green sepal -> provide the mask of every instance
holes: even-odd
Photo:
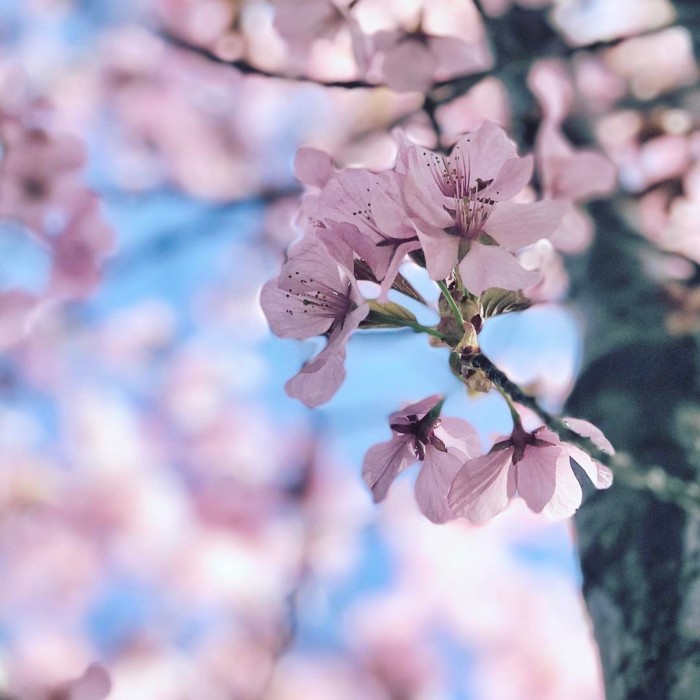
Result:
[[[374,300],[369,300],[368,303],[370,310],[368,314],[358,327],[362,329],[373,328],[396,328],[405,327],[405,322],[417,323],[417,318],[413,313],[404,307],[394,302],[380,303]]]
[[[428,305],[423,297],[401,273],[397,273],[396,277],[391,287],[393,289],[415,300],[424,305]]]
[[[392,282],[391,288],[417,301],[422,304],[427,305],[424,298],[402,274],[398,272],[393,283]],[[367,263],[364,260],[356,258],[354,261],[354,274],[357,280],[361,280],[370,281],[379,284],[379,282]]]
[[[532,302],[520,291],[514,291],[498,288],[491,288],[484,291],[480,298],[480,302],[483,318],[487,318],[507,313],[525,310],[530,307]]]

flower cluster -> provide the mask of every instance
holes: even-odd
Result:
[[[415,144],[399,133],[396,163],[390,171],[374,172],[361,168],[337,169],[328,155],[312,148],[301,148],[295,162],[296,175],[307,187],[297,219],[304,236],[292,247],[279,275],[262,287],[261,304],[272,330],[281,338],[327,337],[327,344],[286,385],[287,393],[313,408],[331,399],[344,380],[345,347],[353,330],[376,327],[407,328],[432,335],[432,343],[449,347],[451,369],[471,390],[489,391],[494,381],[471,361],[480,354],[478,335],[487,317],[528,307],[529,301],[521,292],[539,281],[538,271],[524,268],[517,254],[556,232],[570,204],[563,198],[526,201],[520,196],[533,174],[533,157],[519,157],[515,146],[498,125],[487,121],[476,131],[461,137],[448,156]],[[433,396],[390,416],[393,439],[370,448],[362,471],[376,501],[384,498],[393,479],[415,460],[423,463],[416,484],[416,498],[423,513],[433,522],[442,522],[461,514],[478,523],[499,513],[517,491],[533,510],[557,517],[571,516],[581,502],[582,491],[568,461],[572,456],[600,489],[611,485],[610,473],[579,448],[564,442],[548,428],[525,432],[513,403],[514,432],[481,458],[475,430],[461,418],[440,418],[441,397]],[[400,273],[400,265],[411,258],[441,287],[440,322],[434,327],[422,326],[409,310],[388,299],[389,291],[397,290],[422,303],[423,299]],[[565,426],[610,452],[609,443],[587,422]],[[379,284],[378,298],[365,300],[357,283],[365,279]]]
[[[561,441],[555,433],[543,426],[532,432],[527,432],[517,420],[511,435],[497,442],[488,454],[479,457],[479,441],[473,426],[460,418],[439,418],[440,397],[432,396],[393,414],[390,418],[393,439],[371,447],[364,460],[363,475],[377,502],[383,499],[395,477],[417,459],[423,463],[416,481],[416,499],[424,515],[437,524],[461,515],[476,523],[483,523],[503,511],[516,493],[523,498],[531,510],[556,518],[570,517],[582,503],[582,488],[571,466],[572,459],[581,467],[596,488],[605,489],[612,485],[612,472],[592,458],[582,448]],[[564,421],[577,435],[591,439],[597,448],[609,454],[613,454],[613,447],[596,427],[583,420],[568,418]]]

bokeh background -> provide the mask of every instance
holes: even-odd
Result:
[[[302,190],[291,167],[299,144],[325,149],[339,166],[391,167],[395,149],[390,129],[401,126],[414,139],[435,147],[437,123],[444,147],[490,118],[512,132],[523,152],[535,148],[538,128],[560,108],[572,149],[592,145],[614,163],[627,220],[655,246],[646,259],[651,275],[664,281],[674,305],[667,318],[671,333],[695,329],[698,301],[687,286],[700,250],[694,237],[700,200],[697,70],[691,36],[672,4],[663,0],[471,1],[361,0],[356,10],[363,31],[409,31],[421,13],[432,33],[456,35],[485,52],[522,41],[520,64],[484,63],[426,103],[423,92],[382,87],[328,88],[313,81],[354,81],[359,75],[351,35],[343,29],[300,45],[273,24],[281,4],[254,0],[3,0],[0,10],[0,218],[0,688],[7,699],[220,700],[603,700],[598,656],[583,600],[572,526],[533,515],[519,501],[483,528],[459,521],[436,527],[420,515],[413,499],[411,469],[394,485],[386,502],[374,506],[359,473],[365,450],[388,437],[387,415],[401,404],[439,392],[446,396],[445,414],[465,417],[478,428],[484,449],[511,427],[508,410],[497,395],[468,396],[448,370],[446,353],[407,331],[357,333],[348,347],[347,382],[329,404],[312,412],[285,396],[282,385],[316,349],[315,342],[283,342],[270,335],[258,303],[259,289],[278,270],[286,247],[297,237],[292,218]],[[576,379],[590,310],[572,308],[566,298],[588,284],[576,266],[596,232],[593,220],[577,208],[567,263],[550,245],[525,253],[547,270],[533,309],[489,321],[482,335],[483,349],[498,365],[557,412]],[[18,170],[70,185],[56,188],[52,206],[66,211],[51,224],[59,232],[91,191],[86,235],[63,257],[55,238],[37,236],[30,213],[8,195]],[[561,41],[545,65],[524,38],[546,25]],[[437,296],[420,268],[407,263],[401,271],[431,300]],[[31,151],[22,134],[35,128],[49,135],[53,150]],[[245,66],[291,78],[261,76]]]

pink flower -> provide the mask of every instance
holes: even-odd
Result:
[[[516,425],[510,438],[497,443],[489,454],[467,461],[456,476],[449,491],[448,502],[455,514],[464,516],[476,523],[483,523],[504,510],[516,492],[523,498],[530,509],[558,519],[569,517],[581,506],[582,490],[570,464],[570,458],[574,459],[586,473],[597,489],[608,488],[612,482],[612,471],[594,460],[580,448],[560,441],[557,435],[544,426],[531,433]],[[575,432],[592,440],[600,449],[611,454],[615,451],[599,429],[584,420],[568,418],[564,421]]]
[[[453,517],[447,502],[447,492],[464,459],[479,452],[479,440],[473,427],[464,420],[456,418],[440,419],[432,413],[441,401],[441,397],[434,395],[390,415],[390,425],[393,434],[391,440],[374,445],[366,454],[363,464],[363,478],[370,488],[375,502],[383,500],[396,476],[415,461],[422,461],[422,467],[416,481],[415,490],[416,499],[423,514],[434,523],[442,523]]]
[[[328,336],[328,342],[322,351],[303,366],[299,373],[288,381],[285,388],[289,396],[300,399],[307,406],[314,407],[326,402],[333,396],[345,378],[344,360],[346,343],[351,333],[367,315],[369,307],[360,293],[352,273],[352,257],[348,248],[340,265],[330,256],[315,234],[308,234],[290,249],[289,259],[283,266],[279,277],[266,283],[261,291],[261,305],[273,332],[280,337],[304,339],[323,334]]]
[[[480,129],[461,138],[447,157],[417,146],[408,147],[408,170],[404,191],[405,201],[410,210],[426,258],[427,268],[432,279],[439,280],[449,276],[457,264],[465,287],[474,294],[479,294],[491,286],[514,290],[530,286],[538,280],[538,274],[523,268],[512,253],[543,238],[549,237],[561,220],[566,205],[557,202],[545,201],[528,204],[520,204],[507,201],[520,192],[530,179],[533,166],[533,157],[518,158],[515,146],[495,123],[486,122]]]
[[[366,262],[380,284],[380,300],[384,300],[407,253],[420,247],[418,237],[405,209],[402,192],[406,179],[401,173],[393,172],[374,173],[360,168],[351,168],[329,175],[330,163],[316,151],[305,149],[297,157],[296,170],[305,183],[323,186],[318,195],[306,195],[303,206],[307,216],[327,231],[319,234],[330,249],[334,249],[333,238],[338,236],[360,258]]]

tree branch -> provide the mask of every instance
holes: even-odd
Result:
[[[663,467],[653,466],[643,470],[635,469],[631,457],[625,453],[609,454],[601,450],[589,439],[571,430],[561,418],[552,415],[540,406],[536,399],[525,392],[513,382],[483,354],[480,353],[470,358],[463,365],[464,369],[477,369],[483,371],[487,378],[492,381],[497,388],[509,396],[511,400],[531,410],[554,432],[564,441],[577,446],[584,450],[594,459],[611,468],[619,479],[628,486],[637,489],[648,491],[661,500],[668,502],[695,514],[700,513],[700,484],[684,480],[669,474]]]

